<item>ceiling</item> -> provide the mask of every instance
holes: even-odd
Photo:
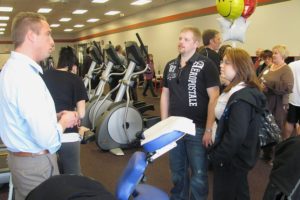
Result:
[[[22,11],[26,11],[37,12],[41,8],[52,8],[52,12],[42,15],[46,16],[47,20],[50,25],[54,23],[56,24],[60,24],[60,26],[52,29],[53,37],[60,36],[67,37],[77,32],[107,23],[135,14],[140,13],[146,10],[161,6],[178,1],[184,1],[182,0],[152,0],[152,2],[141,6],[134,6],[129,4],[136,0],[110,0],[105,3],[91,3],[92,0],[0,0],[0,6],[6,6],[13,7],[13,12],[0,12],[0,16],[9,16],[9,21],[0,21],[0,23],[7,23],[4,33],[0,35],[0,40],[1,37],[6,38],[10,38],[10,31],[12,20],[16,14]],[[114,16],[108,16],[103,14],[111,10],[118,10],[122,13]],[[76,15],[71,13],[77,9],[84,9],[89,11],[81,15]],[[60,22],[59,19],[63,17],[69,17],[73,19],[68,22]],[[85,21],[91,18],[99,18],[100,20],[94,23],[89,23]],[[83,24],[85,27],[77,28],[72,27],[76,24]],[[65,32],[63,31],[68,28],[73,29],[73,32]]]

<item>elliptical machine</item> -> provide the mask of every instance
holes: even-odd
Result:
[[[105,84],[108,82],[110,77],[116,75],[124,75],[126,71],[124,66],[121,65],[121,61],[115,51],[113,45],[109,44],[105,47],[104,51],[105,50],[107,56],[108,62],[105,69],[102,73],[99,84],[96,89],[95,96],[90,102],[87,107],[87,113],[88,113],[84,121],[84,125],[89,128],[93,130],[95,129],[95,120],[101,116],[108,108],[113,102],[110,97],[111,93],[117,90],[119,88],[117,87],[112,90],[113,91],[108,92],[106,96],[102,96],[104,89]],[[124,68],[122,73],[110,73],[113,67],[115,67]]]
[[[119,148],[128,148],[136,144],[137,139],[136,134],[142,132],[144,127],[143,117],[139,111],[133,106],[129,104],[129,88],[131,77],[145,72],[147,69],[145,61],[136,42],[126,42],[126,50],[129,62],[129,64],[123,79],[119,85],[119,90],[116,96],[114,103],[111,104],[106,112],[97,119],[95,137],[96,135],[96,143],[101,149],[106,150],[110,150],[113,154],[120,155],[124,155],[123,151]],[[138,66],[145,68],[139,72],[133,73]],[[138,37],[141,43],[141,47],[147,56],[146,50],[140,38]],[[127,100],[126,102],[122,101],[124,95],[126,89]]]
[[[91,79],[93,78],[93,74],[99,74],[103,68],[104,58],[103,54],[101,53],[101,49],[95,41],[93,41],[93,45],[91,51],[92,62],[89,68],[88,72],[83,79],[84,84],[88,91],[88,96],[90,99],[93,95],[92,96]],[[99,67],[95,67],[98,65],[99,65]]]

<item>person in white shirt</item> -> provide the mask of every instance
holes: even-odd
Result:
[[[290,68],[292,71],[294,77],[294,81],[293,92],[289,94],[289,105],[286,122],[285,125],[283,134],[283,138],[285,139],[289,138],[292,134],[294,130],[294,129],[300,121],[300,77],[299,79],[300,73],[300,60],[296,61],[295,61],[288,64]],[[297,135],[300,135],[300,129],[299,124],[296,131]]]
[[[15,195],[16,200],[24,200],[29,192],[41,183],[50,177],[58,174],[56,151],[61,147],[61,140],[64,129],[77,125],[78,119],[78,115],[76,112],[64,111],[58,114],[56,112],[53,100],[43,80],[40,75],[44,72],[38,63],[48,57],[54,48],[54,43],[49,25],[44,17],[40,14],[28,12],[20,12],[14,19],[12,25],[12,40],[14,45],[14,49],[4,66],[0,76],[0,125],[1,131],[0,135],[9,152],[8,157],[8,165],[11,172]]]

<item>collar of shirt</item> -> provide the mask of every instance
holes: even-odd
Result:
[[[187,65],[192,65],[195,61],[199,60],[200,54],[196,52],[195,52],[191,58],[187,61]],[[175,62],[178,67],[181,59],[181,56],[180,53]]]
[[[23,62],[21,63],[26,63],[31,67],[38,73],[44,74],[43,73],[43,71],[40,65],[38,64],[33,60],[29,57],[25,55],[15,51],[13,51],[11,52],[11,56],[13,59],[17,59],[21,61]]]

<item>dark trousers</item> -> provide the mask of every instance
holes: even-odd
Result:
[[[269,182],[269,183],[264,194],[263,200],[286,200],[287,198],[275,185]]]
[[[248,171],[237,168],[231,164],[229,163],[230,164],[225,164],[221,167],[222,166],[214,166],[214,171],[213,192],[213,200],[250,200],[248,181],[247,179]]]
[[[155,92],[154,91],[153,83],[152,79],[148,80],[144,80],[144,86],[143,95],[146,95],[146,93],[148,89],[149,87],[152,95],[152,96],[156,96]]]
[[[62,143],[62,145],[59,151],[58,152],[58,162],[61,174],[81,175],[80,158],[80,142],[71,142],[67,143]]]
[[[129,89],[130,94],[130,98],[134,101],[138,101],[137,90],[137,80],[135,77],[132,81],[132,86],[130,86],[130,91]]]

